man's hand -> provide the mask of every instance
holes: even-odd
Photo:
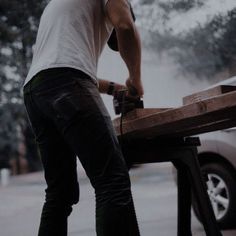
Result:
[[[114,91],[116,92],[117,91],[124,90],[128,90],[127,86],[126,86],[122,84],[115,83],[115,87]]]
[[[133,80],[129,78],[126,81],[126,85],[128,89],[128,95],[131,96],[137,97],[135,96],[142,97],[144,93],[144,92],[141,80]]]

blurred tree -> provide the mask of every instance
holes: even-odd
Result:
[[[47,2],[46,0],[35,1],[29,0],[0,0],[0,12],[1,18],[0,24],[1,52],[1,59],[5,59],[3,64],[14,68],[17,74],[22,78],[26,76],[28,69],[32,56],[32,46],[35,40],[37,29],[39,22],[40,16]]]
[[[144,11],[139,10],[139,18],[146,18],[141,21],[141,26],[149,31],[150,36],[147,44],[159,53],[167,52],[175,58],[183,72],[194,74],[199,78],[206,78],[211,79],[219,72],[227,70],[229,75],[235,75],[236,61],[236,4],[232,4],[232,9],[226,13],[216,14],[208,18],[207,22],[200,24],[195,24],[195,27],[191,27],[185,31],[176,33],[167,23],[171,20],[172,17],[183,15],[183,23],[185,22],[184,13],[189,14],[194,13],[206,4],[209,1],[195,0],[178,0],[180,1],[170,0],[166,1],[158,0],[147,1],[143,0],[139,0],[138,3],[144,6],[148,6],[148,10]]]
[[[181,0],[175,1],[171,0],[173,1],[159,1],[159,7],[163,8],[164,10],[168,12],[175,11],[187,11],[195,7],[200,7],[204,5],[203,0]]]
[[[235,75],[236,59],[236,7],[224,15],[217,15],[212,19],[203,25],[199,25],[192,30],[188,32],[177,35],[166,34],[163,38],[161,36],[160,38],[162,49],[160,47],[159,50],[167,49],[176,59],[176,60],[181,66],[184,71],[188,73],[192,73],[196,75],[200,78],[213,78],[217,73],[225,70],[229,70],[229,75]],[[165,46],[163,41],[169,42]]]
[[[18,153],[18,145],[21,139],[20,130],[19,116],[21,116],[21,105],[17,104],[7,103],[0,105],[0,122],[1,126],[0,133],[0,168],[5,167],[8,165],[10,159],[16,157]]]
[[[26,77],[32,58],[32,47],[35,41],[37,29],[40,17],[45,6],[48,1],[44,0],[33,1],[31,0],[1,0],[0,3],[0,85],[0,153],[6,153],[3,155],[14,155],[18,147],[20,140],[19,129],[23,130],[27,128],[26,116],[23,104],[21,88],[25,77]]]

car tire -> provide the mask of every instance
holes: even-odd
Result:
[[[227,166],[220,163],[209,163],[201,166],[201,170],[204,176],[206,177],[207,189],[215,215],[220,228],[222,229],[231,228],[236,226],[236,220],[235,222],[236,214],[236,180],[235,173]],[[199,213],[196,202],[193,197],[193,209],[195,214],[199,221],[201,221]]]

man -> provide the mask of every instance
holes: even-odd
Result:
[[[51,0],[41,17],[32,64],[24,86],[24,98],[26,107],[36,138],[40,151],[47,185],[45,202],[43,207],[38,236],[67,236],[67,219],[72,210],[72,205],[77,203],[79,199],[79,189],[76,171],[76,156],[78,156],[95,191],[96,197],[96,231],[98,236],[135,236],[139,235],[130,188],[130,181],[127,169],[109,116],[98,92],[112,94],[124,86],[119,84],[115,84],[108,81],[96,79],[97,61],[114,27],[116,31],[119,51],[127,66],[129,73],[127,84],[128,88],[135,88],[138,96],[144,95],[140,75],[141,48],[139,36],[133,21],[128,2],[124,0]]]

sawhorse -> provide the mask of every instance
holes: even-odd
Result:
[[[193,193],[196,200],[203,226],[207,236],[222,236],[217,224],[214,214],[207,192],[206,184],[202,176],[197,156],[197,148],[200,144],[199,138],[177,138],[153,139],[148,139],[132,140],[126,141],[122,140],[121,144],[125,158],[128,164],[140,164],[162,162],[172,162],[177,169],[178,195],[178,223],[177,236],[192,236],[191,227],[191,194]]]

